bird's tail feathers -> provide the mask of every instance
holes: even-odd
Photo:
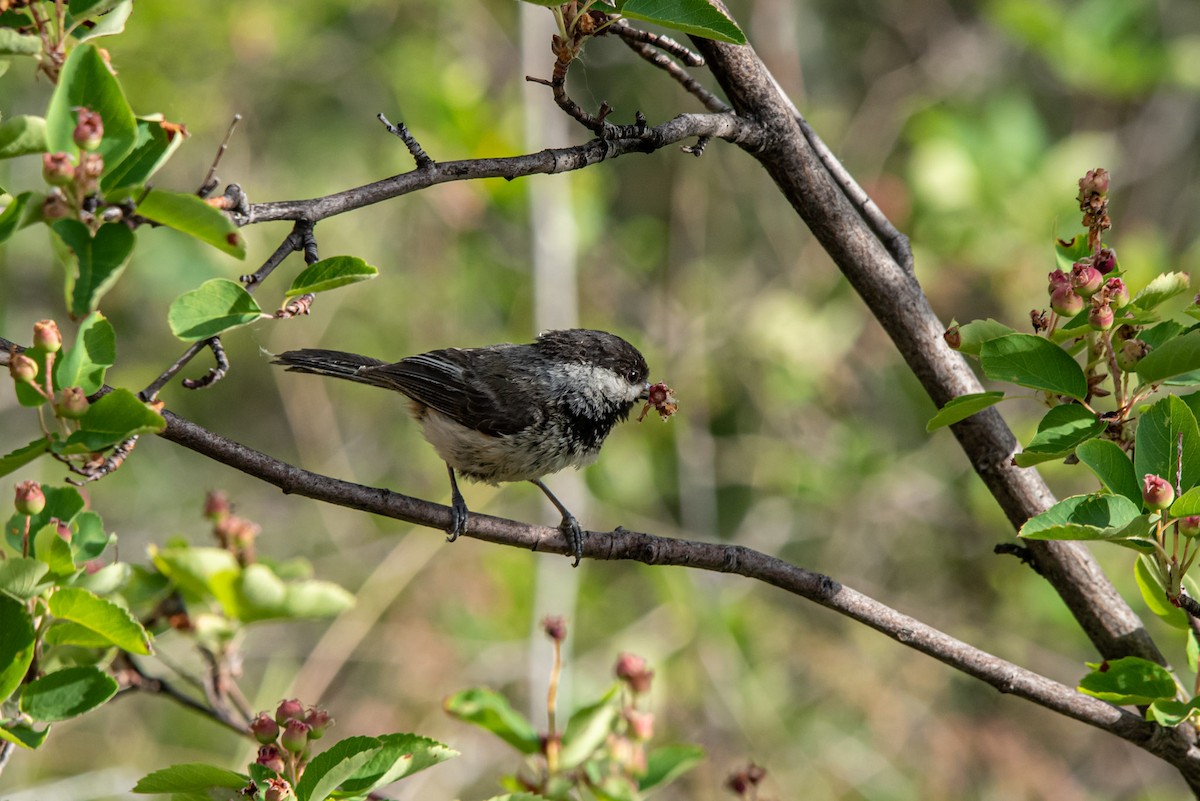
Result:
[[[320,349],[300,349],[277,354],[271,363],[286,366],[289,371],[307,373],[340,378],[366,384],[380,385],[372,375],[360,373],[361,368],[381,366],[387,362],[381,360],[352,353]]]

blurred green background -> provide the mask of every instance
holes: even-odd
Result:
[[[379,279],[320,297],[311,317],[242,329],[224,338],[233,366],[226,380],[204,393],[167,388],[168,407],[224,435],[309,469],[445,503],[445,470],[393,394],[279,372],[261,352],[313,345],[394,358],[437,347],[528,340],[538,329],[577,321],[627,336],[678,394],[682,411],[669,422],[621,426],[594,467],[548,480],[589,529],[627,528],[751,546],[822,572],[985,649],[1073,686],[1094,654],[1053,593],[1029,570],[990,551],[1014,535],[946,432],[924,434],[933,407],[860,303],[752,158],[716,141],[699,160],[670,149],[563,176],[448,184],[318,224],[321,255],[354,254],[381,268]],[[642,654],[654,665],[658,742],[700,742],[710,758],[660,798],[725,799],[724,776],[751,760],[768,768],[763,797],[820,799],[1177,798],[1186,790],[1172,771],[1130,746],[995,691],[825,610],[737,577],[587,561],[494,547],[291,497],[163,441],[145,438],[124,468],[92,489],[93,503],[131,561],[172,535],[208,544],[200,512],[206,488],[227,489],[241,514],[262,523],[261,553],[312,558],[319,575],[359,592],[359,606],[335,622],[254,626],[244,640],[243,687],[259,709],[293,694],[331,710],[340,736],[414,730],[461,749],[463,757],[397,785],[395,798],[488,798],[514,755],[439,710],[442,697],[476,683],[503,689],[542,726],[550,650],[536,624],[545,614],[566,614],[570,632],[564,709],[600,693],[619,650]],[[1197,125],[1200,120],[1200,5],[1139,0],[995,0],[983,3],[730,1],[753,44],[827,143],[913,241],[919,277],[944,320],[994,316],[1023,329],[1053,267],[1052,236],[1077,233],[1076,179],[1100,165],[1113,172],[1113,243],[1135,289],[1160,270],[1193,270],[1200,255]],[[134,110],[185,123],[192,136],[155,184],[184,192],[198,187],[233,114],[245,116],[218,173],[260,201],[315,197],[411,169],[411,159],[374,116],[404,121],[435,160],[507,155],[587,140],[524,75],[549,76],[549,13],[514,2],[296,0],[286,4],[139,3],[123,35],[104,40]],[[143,774],[171,763],[206,760],[237,766],[251,758],[251,745],[158,697],[126,697],[56,730],[44,750],[16,754],[0,780],[2,799],[118,799]],[[290,229],[273,223],[245,230],[251,256],[237,264],[166,230],[141,230],[134,262],[102,308],[116,326],[120,359],[109,382],[140,389],[182,352],[164,322],[168,302],[205,278],[250,273]],[[570,92],[587,109],[608,99],[624,122],[639,108],[654,123],[699,106],[616,41],[597,40],[572,72]],[[34,320],[62,315],[60,279],[41,229],[31,228],[0,249],[0,332],[23,342]],[[553,524],[556,515],[533,486],[463,487],[472,510]],[[0,79],[0,112],[42,114],[52,87],[19,62]],[[6,451],[28,441],[34,420],[5,393],[0,399],[0,444]],[[1128,552],[1101,548],[1096,553],[1139,610]],[[36,186],[41,164],[31,157],[0,164],[0,185]],[[1084,477],[1055,464],[1044,470],[1060,495],[1087,489]],[[1039,408],[1010,402],[1002,411],[1027,440]],[[302,264],[294,255],[258,296],[269,306]],[[13,478],[60,482],[63,470],[45,459]],[[1181,645],[1151,622],[1175,664],[1184,664]],[[192,656],[168,635],[159,650],[187,665]]]

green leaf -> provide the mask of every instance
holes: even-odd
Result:
[[[48,448],[48,443],[46,439],[42,438],[0,457],[0,476],[6,475],[17,470],[41,456]]]
[[[104,130],[103,138],[97,150],[107,165],[117,165],[133,147],[137,137],[135,118],[125,98],[119,83],[96,48],[89,44],[81,44],[72,51],[62,68],[58,85],[51,99],[46,118],[47,149],[51,152],[64,152],[74,155],[79,151],[73,140],[73,133],[78,120],[77,108],[85,107],[100,114]]]
[[[36,721],[51,722],[75,717],[102,705],[116,693],[118,685],[115,679],[96,667],[84,666],[67,668],[50,673],[26,685],[20,697],[20,709]]]
[[[677,745],[654,749],[647,756],[647,771],[639,780],[639,790],[645,792],[657,786],[671,782],[703,760],[705,756],[704,748],[694,745]]]
[[[1117,705],[1146,705],[1158,700],[1173,700],[1176,694],[1177,687],[1170,673],[1160,665],[1139,657],[1124,657],[1099,663],[1086,663],[1093,671],[1085,676],[1078,686],[1080,692]]]
[[[81,318],[95,310],[101,298],[115,283],[125,268],[132,253],[137,238],[131,229],[120,223],[103,224],[93,237],[89,228],[75,219],[63,219],[52,224],[52,229],[73,255],[66,268],[65,294],[69,311],[72,317]]]
[[[295,279],[286,293],[287,298],[307,293],[315,293],[329,290],[375,277],[379,274],[377,269],[360,258],[348,256],[334,256],[317,262],[305,268]]]
[[[173,582],[185,596],[185,600],[207,600],[213,598],[220,586],[231,584],[233,578],[240,574],[240,568],[234,555],[227,550],[213,547],[178,547],[162,549],[150,549],[150,556],[156,568]],[[226,613],[236,617],[228,608]],[[232,605],[236,611],[236,600]]]
[[[622,16],[653,23],[691,35],[718,41],[741,45],[746,43],[745,35],[737,25],[706,0],[615,0],[614,5]]]
[[[572,714],[562,737],[562,747],[560,755],[560,764],[565,771],[573,768],[592,756],[600,746],[604,744],[612,730],[618,712],[613,700],[619,692],[619,687],[614,687],[599,700],[578,710]]]
[[[1076,449],[1076,454],[1080,461],[1091,469],[1104,486],[1112,493],[1126,497],[1140,507],[1142,500],[1141,488],[1135,473],[1133,463],[1123,449],[1112,441],[1099,439],[1090,439],[1080,444]]]
[[[1092,495],[1070,496],[1030,519],[1022,526],[1019,536],[1027,539],[1048,540],[1112,540],[1135,535],[1125,529],[1142,516],[1140,507],[1122,495]]]
[[[1016,333],[1014,329],[990,318],[985,320],[976,320],[959,326],[960,346],[956,349],[962,353],[978,357],[983,344],[990,340]]]
[[[1087,381],[1079,364],[1058,346],[1040,337],[1024,334],[1012,334],[985,342],[981,350],[981,366],[990,379],[1007,381],[1030,388],[1081,399],[1087,394]]]
[[[45,563],[30,557],[10,557],[0,562],[0,590],[20,600],[30,600],[51,584],[48,582],[42,582],[42,578],[49,573],[49,567]]]
[[[1074,263],[1092,255],[1086,234],[1078,234],[1069,241],[1055,239],[1055,253],[1056,267],[1066,273],[1070,273]]]
[[[1195,418],[1185,403],[1176,396],[1167,396],[1156,402],[1140,417],[1135,435],[1135,474],[1140,480],[1147,474],[1156,475],[1175,485],[1178,468],[1179,439],[1182,435],[1183,464],[1182,469],[1182,485],[1176,489],[1185,492],[1200,483],[1200,431]]]
[[[1155,308],[1170,298],[1188,291],[1190,279],[1188,273],[1172,272],[1158,275],[1132,298],[1130,305],[1139,309],[1146,310]]]
[[[312,759],[308,764],[300,780],[294,788],[297,801],[325,801],[342,782],[354,776],[377,756],[381,747],[380,741],[373,737],[357,736],[342,740]]]
[[[236,226],[225,214],[194,194],[169,192],[153,189],[137,206],[137,213],[146,218],[194,237],[228,254],[241,259],[245,257],[245,246]]]
[[[1179,725],[1194,714],[1200,707],[1200,696],[1186,703],[1178,701],[1161,699],[1150,704],[1146,713],[1147,720],[1157,723],[1162,726],[1170,728]]]
[[[101,451],[136,435],[161,432],[165,427],[165,419],[126,389],[118,388],[100,398],[90,406],[85,414],[79,421],[80,429],[69,436],[63,450],[69,453],[85,453]]]
[[[104,530],[102,519],[96,512],[86,511],[77,516],[72,524],[74,535],[71,543],[78,561],[86,561],[98,557],[115,539],[115,535],[111,535]]]
[[[1168,320],[1140,331],[1136,338],[1150,346],[1151,350],[1156,349],[1168,341],[1185,332],[1184,326],[1173,320]]]
[[[48,523],[37,531],[33,539],[33,551],[36,558],[47,565],[51,574],[57,577],[68,576],[75,572],[76,568],[70,546],[59,534],[55,523]]]
[[[1168,340],[1152,350],[1137,363],[1136,372],[1140,380],[1145,384],[1157,384],[1174,377],[1200,369],[1200,331],[1193,331]]]
[[[74,622],[96,633],[113,645],[134,654],[147,655],[151,654],[150,636],[138,621],[125,609],[84,589],[73,587],[60,588],[49,598],[49,611],[58,619]]]
[[[0,57],[15,56],[39,56],[42,51],[42,44],[39,36],[31,34],[22,34],[11,28],[0,28]]]
[[[406,733],[395,733],[375,737],[382,746],[373,757],[350,777],[341,783],[340,791],[352,796],[364,796],[374,790],[457,756],[458,752],[439,742],[419,735]]]
[[[100,183],[104,192],[111,193],[118,189],[144,185],[180,146],[186,137],[182,127],[164,121],[161,115],[137,118],[137,139],[133,150],[117,165],[108,171]]]
[[[80,387],[85,395],[93,395],[103,386],[106,370],[116,362],[115,332],[111,324],[100,312],[93,312],[83,320],[77,333],[74,345],[61,354],[54,367],[56,388]]]
[[[13,199],[0,214],[0,243],[5,242],[21,227],[25,209],[33,193],[24,191]]]
[[[51,727],[49,726],[39,731],[29,726],[22,724],[10,724],[0,721],[0,738],[26,749],[36,749],[42,744],[48,735]]]
[[[1174,628],[1185,630],[1189,629],[1187,615],[1182,609],[1171,604],[1167,597],[1166,590],[1154,567],[1153,559],[1148,555],[1141,555],[1135,561],[1135,580],[1144,601],[1152,613]]]
[[[1200,668],[1200,638],[1198,638],[1196,632],[1189,627],[1187,632],[1186,655],[1189,668],[1194,674]]]
[[[97,4],[105,9],[104,15],[98,18],[91,27],[77,29],[75,34],[77,39],[83,41],[119,33],[124,30],[125,24],[132,12],[133,6],[133,0],[100,0]],[[79,15],[72,11],[70,16],[77,19]],[[95,11],[89,11],[87,15],[102,13]]]
[[[1045,461],[1064,457],[1074,452],[1077,446],[1103,433],[1107,426],[1092,413],[1079,404],[1063,404],[1050,409],[1039,424],[1038,431],[1022,453],[1017,454],[1013,461],[1019,466],[1026,467]]]
[[[17,514],[10,518],[6,526],[6,535],[9,545],[18,552],[21,550],[21,539],[28,522],[28,532],[35,533],[53,519],[69,524],[83,510],[85,503],[78,490],[73,487],[58,487],[43,485],[42,489],[46,500],[45,508],[39,514],[28,517]]]
[[[1172,518],[1179,518],[1200,515],[1200,487],[1193,487],[1175,500],[1170,507],[1169,513]]]
[[[491,732],[524,754],[537,753],[540,749],[540,740],[536,730],[526,718],[511,707],[506,698],[488,688],[473,688],[454,694],[445,700],[444,707],[448,714]]]
[[[43,642],[47,645],[66,645],[89,649],[108,649],[114,647],[108,639],[96,632],[82,625],[68,621],[55,621],[44,631]]]
[[[0,127],[0,159],[4,159],[46,151],[46,126],[44,118],[32,116],[21,115],[8,118]]]
[[[141,794],[207,793],[213,790],[240,790],[246,787],[249,780],[247,776],[214,766],[200,763],[178,764],[152,773],[138,781],[132,791]],[[231,795],[227,793],[217,797],[225,797]]]
[[[109,595],[126,585],[133,573],[133,568],[128,562],[113,562],[93,571],[83,571],[72,579],[71,586],[79,587],[90,591],[98,595]]]
[[[186,341],[196,341],[210,338],[228,330],[251,323],[265,316],[251,295],[239,283],[219,278],[207,281],[198,288],[184,293],[172,303],[168,312],[168,322],[172,331],[177,337]]]
[[[1004,398],[1004,393],[1000,391],[990,391],[959,396],[948,401],[927,424],[926,428],[927,432],[931,432],[939,428],[954,424],[996,404]]]
[[[3,635],[0,639],[0,702],[6,700],[20,685],[33,659],[35,642],[35,633],[32,618],[22,602],[0,592],[0,631]]]

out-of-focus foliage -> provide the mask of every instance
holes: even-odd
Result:
[[[949,436],[924,434],[933,409],[876,324],[753,161],[732,147],[712,142],[701,159],[670,151],[627,158],[570,176],[449,184],[319,224],[321,255],[350,254],[380,268],[376,280],[322,296],[308,318],[243,327],[225,337],[232,373],[204,393],[167,387],[167,407],[233,438],[316,471],[444,501],[445,471],[395,397],[366,387],[327,385],[280,373],[260,352],[314,345],[394,358],[430,348],[528,339],[534,332],[529,190],[550,181],[566,183],[578,234],[580,323],[626,335],[676,391],[682,408],[669,424],[623,425],[583,476],[590,502],[572,507],[587,529],[625,527],[747,544],[822,571],[980,646],[1073,685],[1093,652],[1055,595],[1028,569],[990,549],[1014,536]],[[981,686],[874,633],[772,590],[726,576],[587,561],[573,574],[566,559],[487,546],[285,496],[167,443],[144,437],[133,457],[95,493],[127,559],[177,534],[196,538],[204,489],[223,485],[264,528],[262,548],[312,559],[321,578],[357,591],[358,605],[332,624],[261,624],[245,647],[244,684],[257,708],[292,693],[337,710],[342,732],[420,731],[462,752],[454,770],[430,769],[405,783],[419,797],[489,797],[511,755],[440,711],[439,699],[471,685],[499,687],[534,719],[549,649],[529,633],[545,611],[569,614],[578,686],[600,686],[614,650],[643,653],[659,670],[652,701],[662,739],[702,744],[709,759],[658,797],[725,799],[724,776],[751,760],[769,769],[764,796],[887,799],[1176,797],[1181,789],[1169,770],[1132,748]],[[1200,196],[1195,187],[1200,77],[1200,10],[1193,3],[1000,1],[981,4],[749,1],[730,3],[735,19],[817,130],[913,241],[919,276],[944,318],[1020,321],[1043,300],[1051,234],[1073,233],[1075,181],[1086,169],[1104,165],[1113,173],[1114,244],[1133,285],[1167,270],[1196,271]],[[104,40],[131,105],[186,124],[192,137],[154,179],[156,188],[187,193],[199,185],[234,112],[245,116],[218,172],[260,201],[318,196],[411,169],[409,154],[374,118],[403,119],[434,160],[503,155],[555,144],[521,125],[526,102],[554,115],[548,89],[525,84],[524,74],[549,77],[549,13],[523,28],[517,2],[295,2],[284,4],[139,3],[123,34]],[[160,699],[136,695],[55,729],[56,746],[14,758],[3,777],[12,798],[122,798],[139,777],[171,763],[248,761],[250,745]],[[120,386],[144,387],[180,354],[165,315],[170,301],[206,277],[236,279],[246,265],[168,231],[146,231],[120,283],[104,300],[121,357],[107,378]],[[622,122],[640,108],[653,123],[699,106],[615,41],[596,41],[572,70],[571,94],[587,109],[608,99]],[[0,331],[26,331],[35,319],[59,316],[61,293],[45,240],[28,228],[0,249]],[[552,523],[555,516],[533,487],[463,487],[472,510]],[[52,88],[17,59],[0,79],[4,118],[44,111]],[[283,223],[242,229],[250,265],[264,261],[289,229]],[[10,394],[0,393],[0,438],[18,447],[29,422]],[[1123,555],[1097,551],[1132,602],[1138,589]],[[0,164],[0,187],[38,174],[32,157]],[[574,610],[541,608],[556,585],[579,580]],[[1063,495],[1092,488],[1053,465],[1042,466]],[[59,482],[62,471],[43,459],[17,477]],[[1037,421],[1005,410],[1026,440]],[[522,30],[539,30],[522,62]],[[294,256],[278,292],[303,268]],[[155,648],[172,656],[169,634]]]

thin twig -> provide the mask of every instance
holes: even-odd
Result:
[[[118,695],[123,695],[133,691],[139,691],[162,695],[189,709],[202,715],[244,736],[249,734],[246,727],[215,706],[206,705],[176,687],[166,680],[147,674],[132,656],[122,654],[114,665],[123,686]]]
[[[197,193],[201,197],[207,197],[215,189],[219,182],[216,176],[216,170],[226,151],[235,129],[242,118],[242,114],[235,114],[232,119],[222,142],[218,148],[208,172]]]
[[[705,87],[679,64],[665,53],[640,40],[622,36],[621,40],[636,54],[654,66],[662,70],[691,94],[701,101],[705,108],[714,113],[726,113],[731,111],[730,107],[721,99]]]
[[[380,112],[377,117],[384,125],[388,131],[402,140],[412,156],[418,169],[430,167],[435,164],[434,160],[428,156],[403,122],[394,125]]]
[[[611,33],[619,37],[628,44],[632,45],[636,44],[658,49],[684,62],[686,66],[696,68],[703,67],[705,63],[703,56],[669,37],[632,27],[627,20],[621,19],[602,29],[601,33]]]
[[[227,373],[230,365],[219,336],[215,336],[203,341],[203,345],[207,346],[212,352],[215,363],[205,374],[198,379],[185,378],[181,383],[184,388],[194,390],[206,388],[223,379]]]

